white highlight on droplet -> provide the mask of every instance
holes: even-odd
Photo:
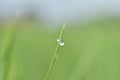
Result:
[[[57,42],[61,41],[59,40],[61,39],[57,39]]]
[[[64,44],[65,44],[63,40],[59,39],[57,39],[57,43],[58,42],[60,46],[64,46]]]
[[[60,41],[59,44],[60,46],[64,46],[64,41]]]

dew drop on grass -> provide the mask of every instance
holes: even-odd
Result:
[[[60,39],[57,39],[57,43],[58,42],[60,46],[64,46],[64,41]]]
[[[64,41],[60,41],[59,44],[60,46],[64,46]]]

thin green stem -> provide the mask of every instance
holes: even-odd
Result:
[[[56,60],[58,55],[59,55],[59,51],[61,46],[60,46],[58,42],[57,44],[54,55],[53,56],[48,69],[47,74],[45,78],[45,80],[48,80],[49,76],[50,76],[51,72]],[[59,38],[62,39],[65,26],[66,26],[66,23],[64,22],[63,26],[60,32]]]
[[[60,33],[59,38],[62,39],[64,31],[65,25],[66,27],[66,22],[64,22],[63,26]]]

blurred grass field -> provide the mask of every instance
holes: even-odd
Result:
[[[103,20],[97,21],[80,25],[68,25],[65,30],[64,37],[65,45],[62,49],[60,54],[56,61],[51,74],[50,75],[49,80],[120,80],[120,27],[120,20],[118,19],[110,20]],[[9,61],[8,59],[9,64],[6,64],[9,66],[8,75],[6,75],[6,80],[44,80],[45,77],[48,69],[49,64],[55,49],[56,45],[56,39],[59,33],[59,27],[58,29],[50,30],[46,27],[39,26],[34,23],[30,23],[30,25],[26,24],[27,25],[21,25],[14,23],[12,24],[8,24],[3,27],[1,25],[0,30],[0,80],[4,80],[3,79],[5,68],[5,62],[4,58],[6,58],[7,57],[3,55],[9,54]],[[7,44],[11,43],[12,39],[12,36],[15,29],[14,28],[10,30],[11,27],[17,27],[16,37],[14,39],[14,43],[9,47],[13,46],[13,48],[11,48],[10,52],[5,53],[6,47],[8,46]]]

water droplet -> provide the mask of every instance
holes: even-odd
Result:
[[[59,41],[59,45],[62,46],[64,46],[64,41],[60,40],[62,41]]]
[[[64,46],[64,41],[60,39],[57,39],[57,43],[58,42],[60,46]]]

